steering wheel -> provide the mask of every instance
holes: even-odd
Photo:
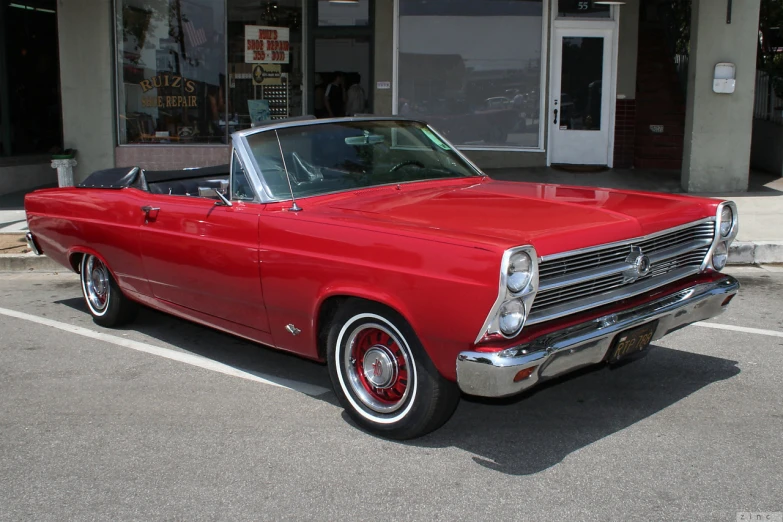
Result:
[[[421,168],[426,168],[424,164],[417,160],[407,160],[399,163],[393,166],[389,171],[390,174],[403,167],[409,165],[415,165]]]

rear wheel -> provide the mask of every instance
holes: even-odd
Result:
[[[400,315],[379,304],[359,299],[353,299],[346,302],[335,316],[330,328],[327,344],[329,370],[335,392],[341,404],[356,423],[371,432],[394,439],[407,439],[421,436],[440,427],[451,417],[459,401],[459,391],[457,385],[441,376],[430,359],[411,327]]]
[[[97,324],[107,327],[119,326],[132,320],[137,313],[138,305],[126,297],[119,288],[104,262],[94,255],[84,254],[80,264],[80,277],[83,294],[90,313]]]

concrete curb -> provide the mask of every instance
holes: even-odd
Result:
[[[779,263],[783,263],[783,242],[759,242],[734,242],[729,249],[728,265],[757,265]]]
[[[67,272],[67,269],[49,258],[45,256],[38,256],[33,253],[25,254],[10,254],[0,255],[0,273],[5,272],[29,272],[33,271],[38,272]]]
[[[728,265],[758,265],[779,263],[783,264],[783,242],[734,242],[729,249]],[[67,268],[64,267],[45,256],[37,256],[31,252],[26,254],[12,254],[0,255],[0,273],[5,272],[35,271],[40,272],[68,272]]]

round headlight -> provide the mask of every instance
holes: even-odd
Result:
[[[720,242],[716,247],[713,253],[712,257],[712,261],[713,267],[717,270],[722,270],[726,266],[728,255],[728,250],[727,246],[725,242]]]
[[[731,230],[733,218],[733,213],[732,209],[728,206],[724,206],[721,212],[720,223],[720,233],[722,237],[727,237]]]
[[[516,299],[502,304],[499,315],[499,325],[501,332],[505,335],[510,336],[516,334],[522,327],[525,317],[525,309],[523,304],[520,300]]]
[[[518,252],[512,256],[509,262],[507,285],[508,289],[513,293],[519,292],[525,289],[531,280],[532,265],[532,261],[529,255],[525,252]]]

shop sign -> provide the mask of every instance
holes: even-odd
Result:
[[[260,63],[273,64],[288,63],[290,50],[289,39],[289,28],[280,27],[247,25],[245,27],[245,63]]]
[[[196,91],[196,84],[193,80],[189,80],[179,75],[161,74],[148,79],[142,80],[139,84],[144,95],[153,89],[164,88],[179,89],[182,95],[167,95],[163,96],[143,95],[141,101],[143,107],[151,108],[162,107],[197,107],[197,95],[190,95]]]
[[[257,64],[253,66],[252,77],[253,85],[282,85],[281,76],[281,66],[278,64]]]

